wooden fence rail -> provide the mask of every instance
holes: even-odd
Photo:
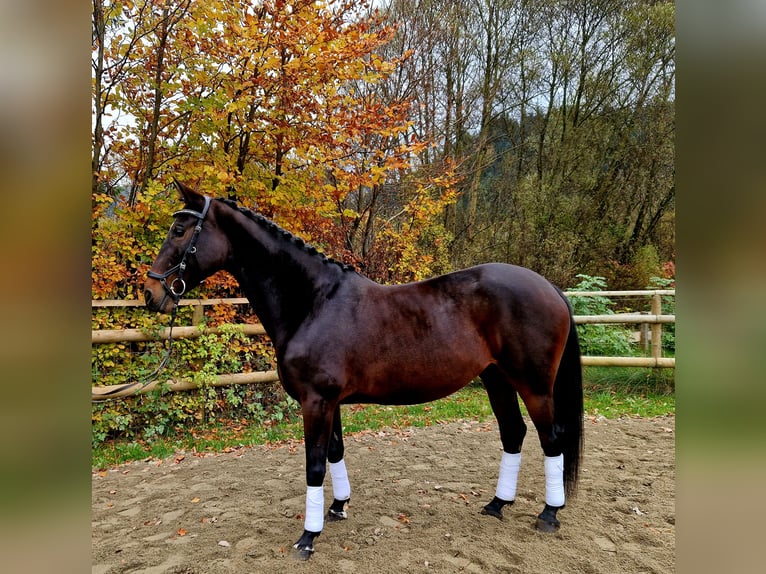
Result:
[[[675,324],[675,315],[662,315],[662,296],[675,296],[675,289],[667,290],[620,291],[569,291],[564,293],[569,297],[601,296],[606,297],[648,297],[651,301],[651,310],[647,313],[620,313],[601,315],[575,315],[575,324],[621,324],[651,326],[651,335],[646,337],[651,350],[650,357],[616,357],[582,356],[581,361],[583,366],[609,366],[663,368],[675,368],[675,358],[662,357],[662,324]],[[246,298],[227,298],[223,299],[181,299],[179,305],[195,307],[192,321],[198,326],[177,326],[173,328],[173,338],[194,338],[207,334],[220,332],[218,328],[200,328],[205,306],[225,304],[249,304]],[[168,327],[150,332],[140,329],[92,330],[92,344],[128,342],[159,341],[168,338]],[[142,388],[137,386],[114,392],[120,385],[92,387],[92,400],[96,401],[148,392],[161,383],[167,383],[170,391],[184,391],[196,388],[196,383],[185,379],[171,379],[164,381],[155,381]],[[218,375],[212,383],[213,387],[239,384],[264,384],[278,381],[277,371],[266,371]],[[143,306],[143,301],[129,300],[93,300],[92,308]],[[246,336],[264,336],[265,331],[260,323],[238,325]]]

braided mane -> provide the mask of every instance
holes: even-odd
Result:
[[[301,238],[286,230],[271,220],[260,214],[256,213],[250,209],[239,205],[233,200],[226,198],[217,198],[217,200],[245,215],[249,219],[259,225],[277,239],[289,242],[303,251],[308,254],[317,257],[327,264],[336,265],[340,267],[343,271],[355,271],[355,268],[351,265],[340,262],[320,252],[313,246],[308,244]]]

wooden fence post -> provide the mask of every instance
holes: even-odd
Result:
[[[204,321],[204,305],[193,305],[192,325],[201,325]]]
[[[639,327],[639,346],[644,354],[648,353],[650,348],[650,332],[649,323],[641,323]],[[640,313],[645,315],[645,312]]]
[[[662,356],[662,324],[658,322],[656,323],[652,323],[651,328],[651,349],[653,358],[658,359]],[[655,294],[652,296],[651,313],[656,316],[661,315],[662,309],[661,294]]]

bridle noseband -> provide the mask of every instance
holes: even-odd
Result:
[[[183,214],[191,215],[197,218],[197,222],[191,239],[179,263],[172,267],[162,274],[149,270],[147,273],[148,277],[159,280],[167,295],[173,299],[175,305],[177,306],[180,299],[186,290],[186,284],[183,279],[183,275],[187,265],[186,260],[189,255],[196,253],[196,243],[202,229],[202,225],[208,211],[210,203],[210,197],[204,196],[205,202],[202,212],[198,212],[190,209],[183,209],[173,213],[174,218]],[[165,280],[174,273],[178,273],[170,284]]]

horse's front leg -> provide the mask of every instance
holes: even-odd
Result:
[[[314,553],[314,541],[321,533],[324,523],[324,493],[323,484],[326,472],[328,451],[335,407],[320,397],[312,397],[302,402],[306,456],[306,478],[307,486],[304,531],[300,538],[293,546],[295,556],[302,560],[307,560]]]
[[[346,519],[348,515],[346,509],[350,499],[351,490],[344,458],[344,450],[340,405],[338,405],[335,410],[333,418],[332,431],[329,444],[328,459],[333,491],[334,500],[328,511],[327,521],[337,521]]]

